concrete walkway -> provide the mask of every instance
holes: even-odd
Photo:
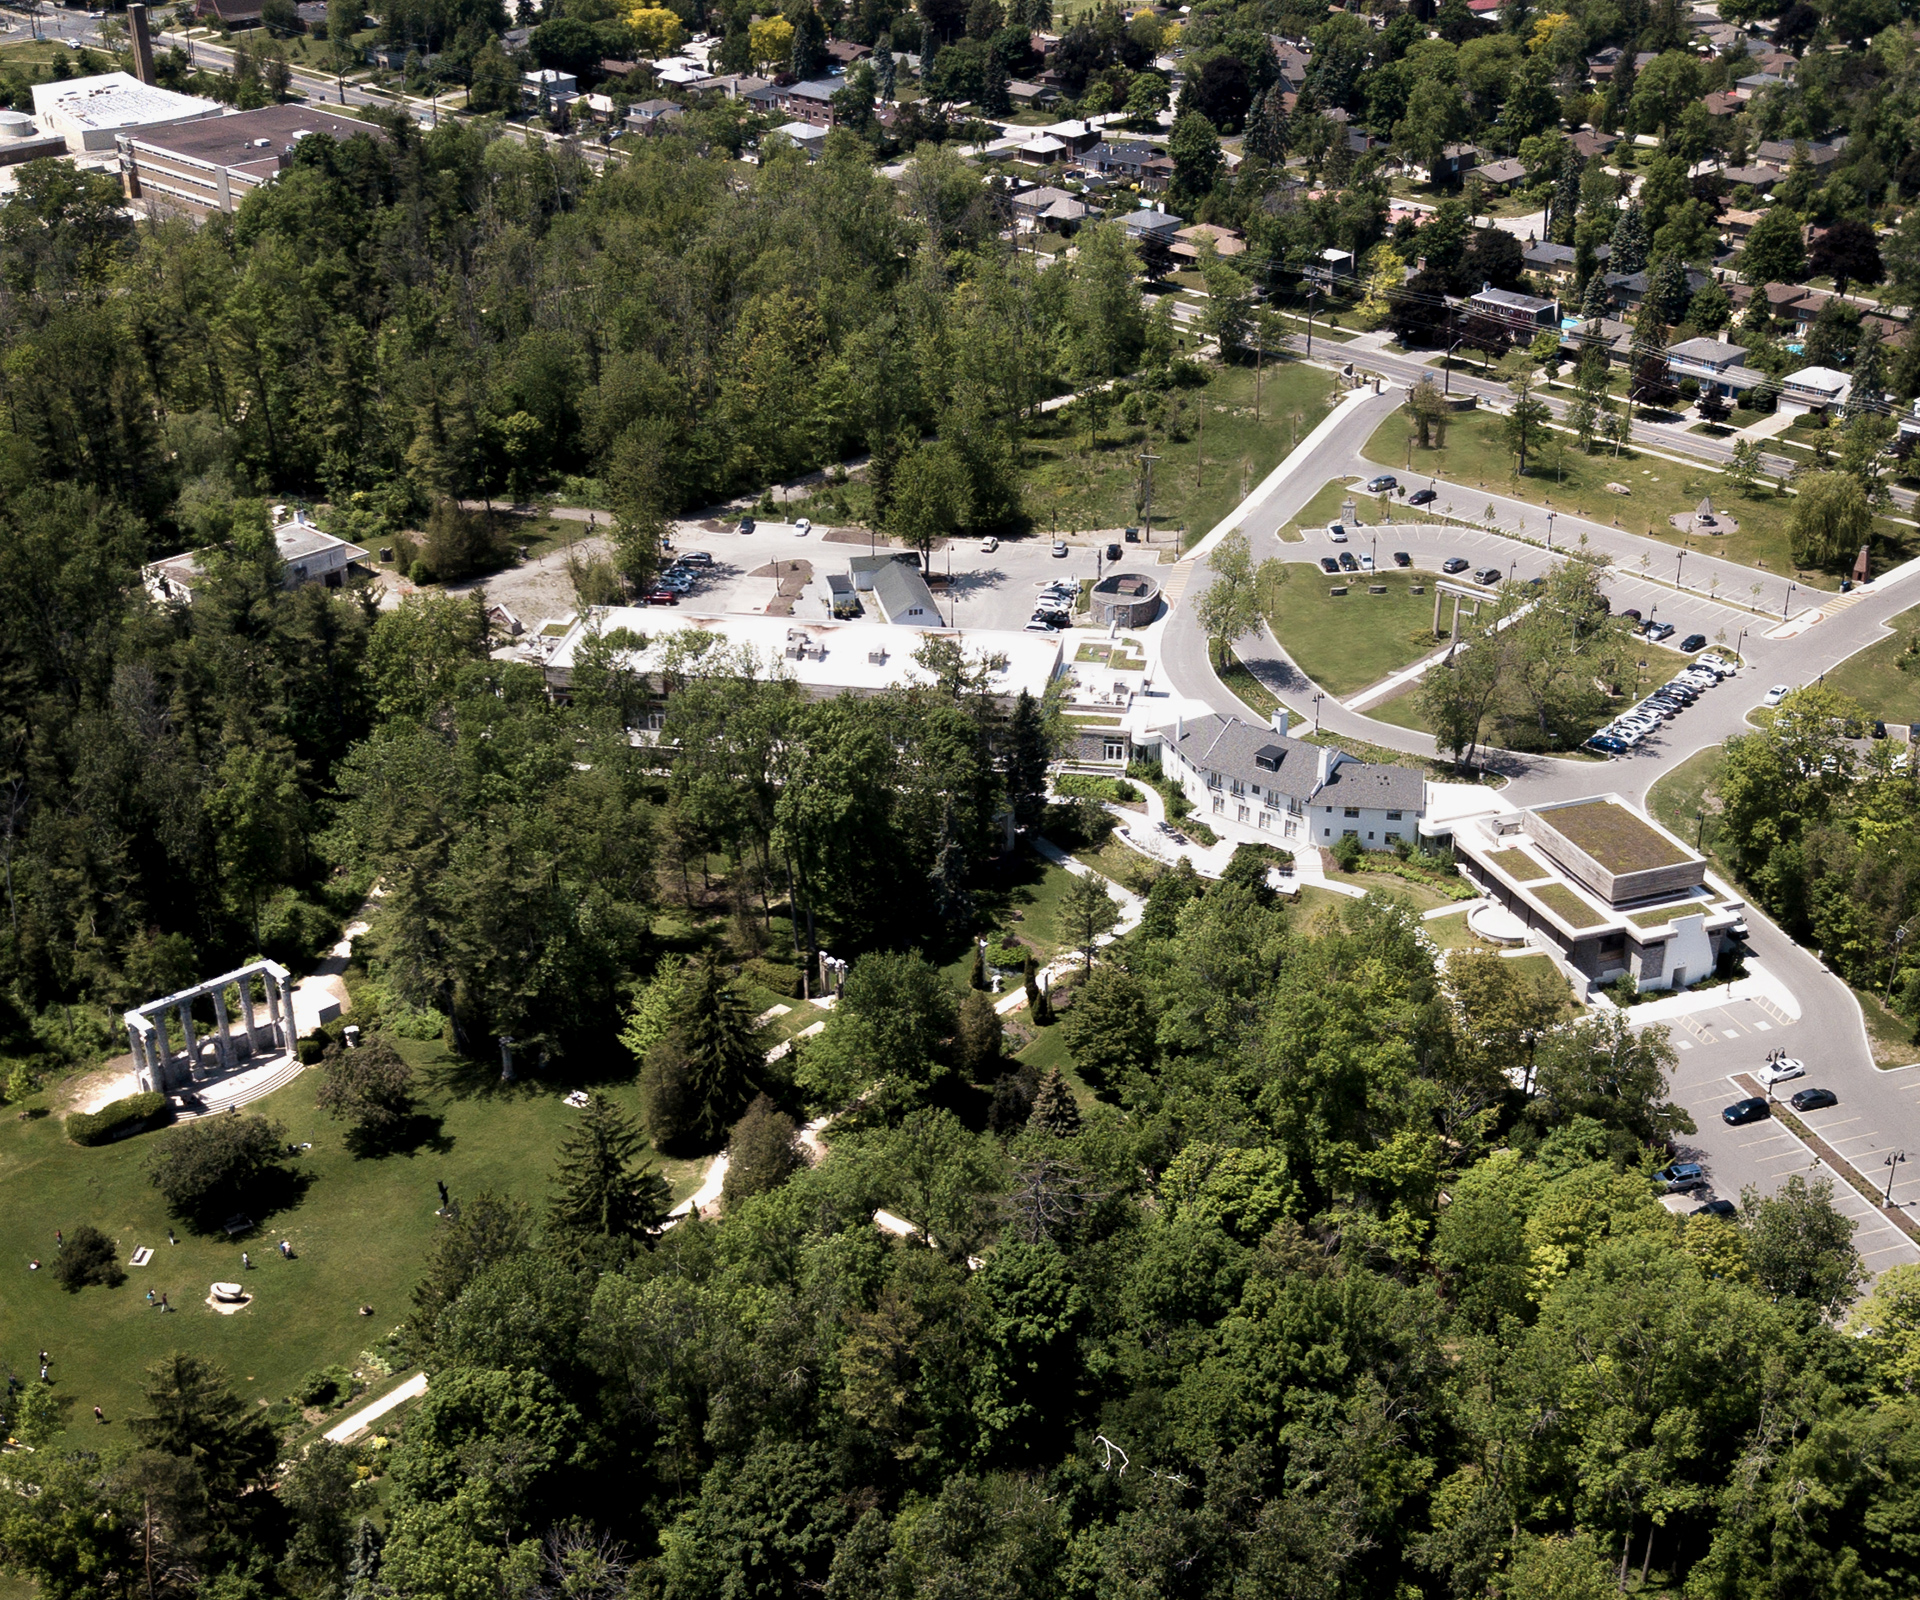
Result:
[[[322,1435],[328,1442],[344,1444],[370,1429],[372,1424],[404,1404],[424,1394],[428,1386],[428,1376],[423,1372],[417,1374],[383,1397],[349,1416]]]

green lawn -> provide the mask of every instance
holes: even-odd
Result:
[[[1431,577],[1421,581],[1388,565],[1386,572],[1341,574],[1336,580],[1314,565],[1288,564],[1283,568],[1288,580],[1271,591],[1273,603],[1267,619],[1277,639],[1308,676],[1341,699],[1432,653],[1438,646],[1432,631]],[[1335,598],[1330,588],[1344,585],[1349,592]],[[1383,546],[1377,560],[1390,564],[1390,555]],[[1369,593],[1373,586],[1385,587],[1386,594]],[[1371,552],[1370,536],[1358,547]],[[1427,589],[1425,594],[1409,593],[1415,586]]]
[[[1871,716],[1894,722],[1911,723],[1920,721],[1920,671],[1901,671],[1900,661],[1910,648],[1915,652],[1907,661],[1920,668],[1920,607],[1889,619],[1894,635],[1869,646],[1826,674],[1826,685],[1857,700]]]
[[[1368,707],[1362,714],[1391,725],[1431,734],[1433,730],[1431,723],[1421,709],[1420,696],[1422,685],[1416,681],[1387,699]]]
[[[1732,881],[1725,863],[1717,858],[1714,818],[1706,815],[1703,828],[1699,817],[1706,807],[1706,798],[1725,758],[1722,746],[1714,746],[1696,753],[1663,774],[1646,793],[1646,810],[1657,822],[1685,840],[1700,837],[1702,853],[1708,856],[1717,875]]]
[[[1077,1104],[1084,1111],[1094,1105],[1099,1096],[1080,1074],[1073,1062],[1060,1028],[1055,1025],[1039,1029],[1031,1043],[1017,1053],[1015,1059],[1032,1067],[1043,1080],[1050,1070],[1058,1069],[1073,1092]]]
[[[1333,380],[1329,374],[1297,362],[1269,360],[1259,381],[1260,417],[1254,415],[1256,375],[1250,366],[1214,367],[1204,389],[1176,391],[1188,408],[1180,440],[1153,422],[1127,423],[1116,405],[1107,405],[1101,414],[1098,445],[1090,445],[1087,419],[1077,406],[1044,417],[1029,440],[1021,483],[1022,502],[1037,531],[1124,527],[1143,522],[1136,497],[1141,473],[1136,457],[1147,451],[1159,457],[1153,468],[1153,526],[1157,532],[1184,527],[1191,543],[1225,517],[1331,409]],[[1159,403],[1148,396],[1150,418]]]
[[[1423,928],[1436,945],[1443,951],[1497,948],[1474,934],[1467,926],[1467,911],[1463,910],[1456,914],[1424,921]]]
[[[1280,531],[1280,537],[1287,542],[1297,542],[1344,516],[1344,502],[1351,498],[1355,503],[1357,518],[1374,518],[1374,497],[1366,495],[1360,486],[1365,480],[1357,478],[1348,480],[1330,480]]]
[[[1402,898],[1412,904],[1417,911],[1423,912],[1456,903],[1451,896],[1442,894],[1427,886],[1392,874],[1363,871],[1350,874],[1335,869],[1328,872],[1330,881],[1351,885],[1367,891],[1377,891]]]
[[[1789,561],[1787,531],[1791,501],[1765,485],[1746,495],[1732,490],[1724,476],[1703,465],[1686,465],[1624,449],[1617,458],[1607,449],[1586,456],[1566,434],[1549,435],[1565,446],[1529,463],[1528,476],[1516,479],[1503,435],[1504,418],[1476,411],[1457,415],[1449,425],[1443,450],[1415,450],[1415,473],[1431,471],[1451,478],[1471,501],[1478,490],[1542,504],[1650,536],[1674,547],[1700,550],[1776,573],[1796,573],[1801,582],[1836,588],[1841,574],[1798,571]],[[1691,509],[1708,496],[1739,524],[1737,532],[1719,537],[1684,536],[1668,525],[1667,517]],[[1367,445],[1368,458],[1396,468],[1404,461],[1406,418],[1396,415],[1382,424]],[[1875,559],[1884,566],[1907,557],[1916,532],[1880,517],[1874,525],[1880,540]],[[1674,574],[1654,557],[1641,565],[1653,577],[1670,580]],[[1487,502],[1453,504],[1454,516],[1479,516]],[[1716,597],[1734,604],[1749,604],[1751,595],[1722,592]],[[1633,492],[1621,497],[1605,489],[1608,482],[1625,483]]]
[[[192,1350],[224,1364],[242,1396],[277,1401],[306,1373],[334,1364],[351,1365],[404,1318],[435,1219],[437,1178],[460,1198],[491,1188],[543,1206],[559,1140],[576,1114],[561,1103],[566,1086],[536,1082],[500,1087],[490,1068],[468,1069],[453,1061],[440,1045],[397,1041],[414,1065],[433,1135],[413,1152],[360,1160],[347,1152],[340,1127],[314,1108],[321,1075],[314,1071],[248,1109],[283,1122],[291,1140],[313,1144],[293,1165],[306,1186],[283,1210],[258,1216],[258,1231],[240,1243],[178,1231],[180,1244],[168,1245],[169,1215],[141,1169],[155,1134],[93,1149],[66,1142],[58,1115],[0,1124],[0,1253],[16,1286],[0,1300],[0,1357],[27,1378],[40,1348],[51,1352],[55,1383],[85,1437],[98,1437],[89,1412],[99,1403],[116,1438],[136,1400],[141,1369],[171,1348]],[[69,1232],[88,1222],[115,1238],[123,1263],[142,1244],[155,1250],[153,1261],[117,1288],[64,1293],[49,1270],[56,1228]],[[242,1279],[257,1298],[236,1316],[219,1316],[203,1304],[211,1281]],[[699,1162],[665,1164],[677,1196],[692,1191]],[[630,1081],[602,1085],[611,1098],[637,1115],[638,1091]],[[145,1303],[146,1290],[165,1291],[176,1311],[164,1317]],[[292,1240],[296,1259],[283,1262],[273,1245],[282,1237]],[[253,1256],[253,1271],[241,1270],[242,1247]],[[35,1256],[44,1270],[25,1270]]]

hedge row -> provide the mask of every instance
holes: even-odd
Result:
[[[1137,802],[1141,797],[1140,792],[1130,783],[1114,777],[1080,774],[1062,774],[1055,778],[1053,786],[1058,794],[1069,797],[1086,798],[1122,803]]]
[[[117,1100],[92,1113],[73,1113],[64,1118],[65,1135],[74,1142],[83,1145],[97,1145],[134,1130],[135,1126],[164,1111],[168,1098],[162,1093],[149,1091]]]

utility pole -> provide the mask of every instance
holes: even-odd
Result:
[[[1160,458],[1150,453],[1143,453],[1136,458],[1144,469],[1143,516],[1143,539],[1146,544],[1151,545],[1152,479],[1152,466]]]

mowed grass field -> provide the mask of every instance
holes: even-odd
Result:
[[[1283,568],[1288,580],[1271,591],[1272,606],[1266,618],[1277,639],[1305,674],[1342,699],[1435,651],[1442,643],[1432,634],[1432,576],[1407,574],[1390,565],[1389,544],[1383,537],[1378,560],[1387,564],[1386,571],[1326,574],[1316,565],[1288,563]],[[1356,548],[1371,553],[1370,537],[1362,537]],[[1342,585],[1349,592],[1337,598],[1329,591]],[[1386,594],[1369,593],[1372,586],[1384,587]],[[1416,585],[1426,591],[1420,595],[1409,592]]]
[[[405,1318],[436,1220],[438,1178],[460,1199],[492,1188],[544,1207],[559,1145],[576,1113],[562,1103],[571,1085],[534,1081],[503,1087],[489,1071],[457,1064],[439,1044],[396,1041],[414,1064],[421,1108],[435,1131],[414,1151],[361,1160],[346,1150],[343,1128],[315,1109],[318,1070],[242,1111],[270,1116],[312,1149],[289,1163],[304,1185],[283,1211],[256,1215],[257,1232],[241,1241],[193,1235],[171,1219],[142,1169],[157,1133],[91,1149],[67,1142],[58,1115],[0,1123],[0,1359],[25,1380],[38,1380],[38,1352],[49,1351],[56,1392],[71,1403],[69,1425],[76,1438],[119,1434],[137,1402],[142,1368],[172,1348],[200,1353],[227,1367],[237,1394],[270,1402],[284,1397],[305,1374],[334,1364],[349,1365]],[[70,1295],[54,1280],[55,1229],[70,1233],[89,1222],[115,1239],[123,1266],[139,1245],[153,1247],[154,1259],[116,1288],[91,1287]],[[256,1298],[232,1317],[217,1314],[203,1303],[214,1280],[242,1280]],[[679,1197],[697,1187],[698,1161],[661,1164]],[[638,1089],[625,1075],[601,1089],[638,1118]],[[146,1290],[166,1293],[175,1310],[167,1316],[147,1307]],[[283,1261],[274,1246],[282,1236],[292,1241],[296,1259]],[[96,1403],[106,1412],[105,1428],[92,1420]],[[170,1221],[181,1243],[167,1243]],[[243,1247],[255,1265],[242,1270]]]
[[[1902,671],[1899,661],[1920,637],[1920,607],[1889,619],[1893,634],[1844,661],[1825,675],[1826,686],[1855,699],[1869,715],[1891,722],[1920,723],[1920,672]]]
[[[1527,477],[1513,476],[1514,459],[1504,442],[1504,418],[1478,411],[1458,414],[1449,421],[1444,449],[1412,450],[1412,474],[1437,473],[1464,487],[1465,496],[1454,496],[1453,515],[1477,518],[1486,504],[1473,498],[1481,491],[1539,504],[1550,502],[1556,509],[1651,537],[1674,547],[1699,550],[1828,589],[1837,589],[1840,574],[1799,570],[1789,559],[1787,529],[1793,501],[1765,482],[1745,494],[1735,490],[1724,475],[1702,464],[1683,464],[1627,448],[1616,457],[1607,446],[1586,455],[1571,435],[1550,430],[1544,450],[1530,456]],[[1406,472],[1408,419],[1397,413],[1375,430],[1365,455],[1390,470]],[[1691,513],[1702,499],[1709,498],[1739,525],[1735,533],[1711,537],[1680,534],[1666,520],[1674,514]],[[1875,520],[1876,566],[1880,569],[1913,553],[1915,531],[1882,517]],[[1726,591],[1717,597],[1744,606],[1751,596]],[[1623,497],[1607,490],[1609,481],[1624,484],[1632,491]]]

